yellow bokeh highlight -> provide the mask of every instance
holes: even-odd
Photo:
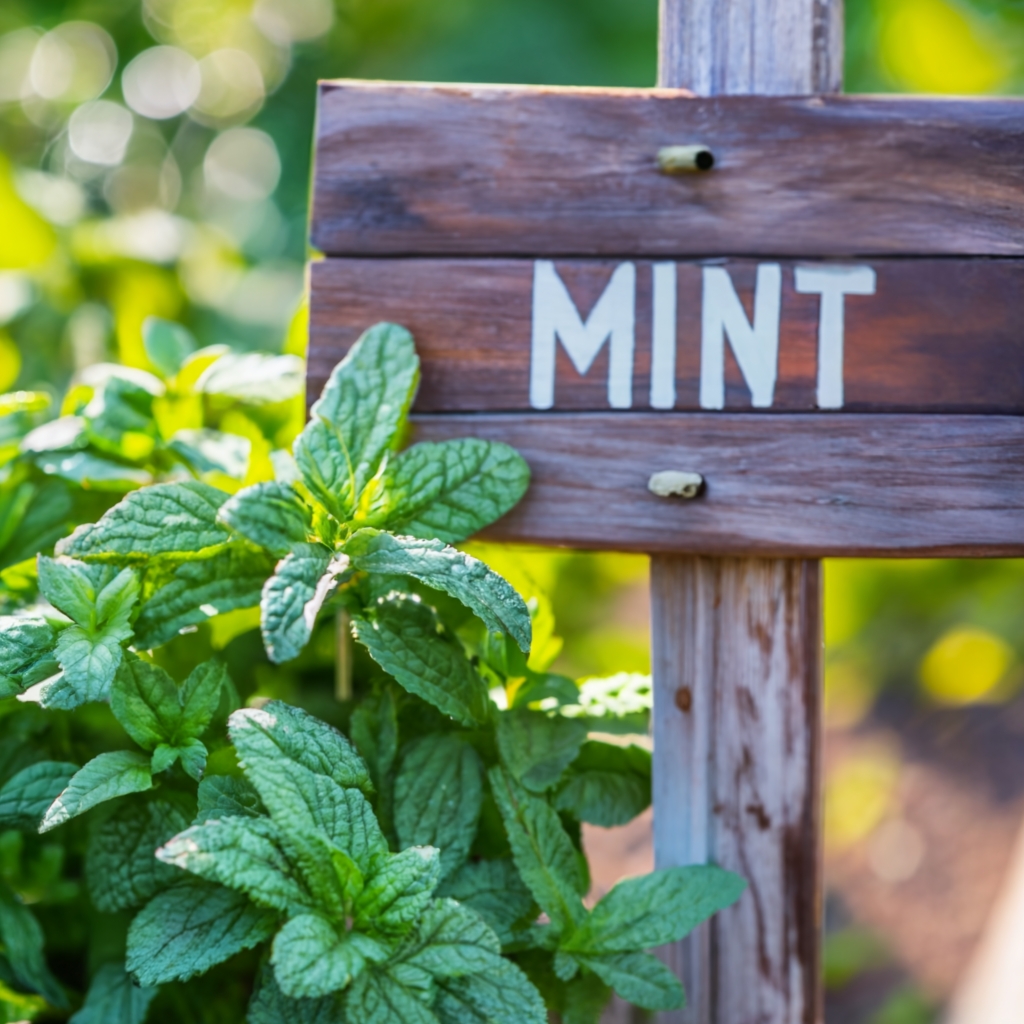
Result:
[[[836,849],[841,849],[855,844],[871,834],[893,807],[896,786],[899,779],[899,761],[892,753],[883,750],[872,752],[864,752],[846,759],[835,768],[826,782],[824,820],[826,846]]]
[[[150,315],[174,320],[180,311],[182,296],[173,274],[154,267],[132,266],[119,271],[112,288],[111,305],[115,320],[115,327],[120,361],[127,366],[153,371],[145,350],[142,331],[144,322]]]
[[[970,627],[956,627],[945,634],[935,643],[923,658],[920,669],[921,684],[927,693],[939,703],[957,706],[999,699],[1001,687],[1016,659],[1013,649],[1001,638],[983,629]]]
[[[4,155],[0,154],[0,257],[0,270],[12,270],[38,268],[48,261],[56,248],[56,236],[52,227],[38,214],[21,199],[16,190],[10,163]]]
[[[6,332],[0,331],[0,392],[6,392],[14,386],[20,374],[22,365],[22,358],[19,348],[13,340]]]
[[[910,91],[933,93],[981,94],[996,91],[1006,85],[1013,71],[1012,58],[1001,38],[976,15],[958,4],[942,0],[892,0],[879,6],[880,22],[880,58],[885,69],[897,84]]]

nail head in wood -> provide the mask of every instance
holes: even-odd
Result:
[[[682,174],[694,172],[706,172],[713,168],[715,161],[712,151],[704,145],[682,145],[663,147],[658,154],[658,162],[662,171],[667,174]]]
[[[692,499],[697,497],[702,491],[704,487],[704,479],[699,473],[676,471],[664,471],[653,474],[649,479],[648,488],[652,493],[660,497],[681,497],[685,499]]]

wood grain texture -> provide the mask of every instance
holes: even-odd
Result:
[[[991,416],[694,414],[629,414],[452,415],[415,417],[416,439],[433,440],[472,436],[504,441],[519,449],[532,468],[532,485],[521,504],[487,532],[492,539],[603,550],[793,557],[1023,556],[1024,544],[1024,418]],[[694,471],[705,476],[706,492],[694,500],[658,498],[646,489],[651,474],[667,470]]]
[[[736,97],[697,98],[668,90],[587,90],[329,82],[321,88],[312,235],[314,247],[328,255],[727,256],[743,255],[848,256],[865,254],[1011,255],[1024,253],[1024,100],[978,100]],[[709,173],[668,176],[659,171],[655,157],[662,146],[694,143],[710,146],[717,163]],[[786,70],[796,49],[744,48],[738,75],[762,86],[769,52],[775,72]],[[750,14],[726,17],[718,0],[699,0],[729,32]],[[745,0],[738,7],[785,9],[784,0]],[[820,50],[805,46],[795,73]],[[823,7],[821,0],[792,0],[797,8]],[[785,73],[779,87],[791,92],[796,83]]]
[[[689,997],[687,1010],[661,1017],[668,1024],[814,1022],[818,1004],[818,949],[821,914],[815,881],[820,876],[818,715],[821,644],[819,563],[806,561],[711,559],[663,556],[652,561],[652,658],[657,713],[654,718],[656,855],[658,867],[712,861],[747,878],[750,887],[737,905],[700,928],[688,941],[664,950],[664,958],[683,979]]]
[[[877,259],[859,263],[876,269],[877,294],[848,296],[845,301],[845,409],[849,411],[1024,412],[1024,260],[920,260]],[[334,365],[367,326],[382,319],[404,324],[414,333],[423,362],[423,379],[415,408],[423,412],[529,410],[533,260],[413,259],[330,259],[313,265],[309,395],[317,395]],[[773,409],[798,411],[815,409],[820,297],[794,291],[794,263],[783,263],[779,374]],[[677,265],[676,409],[698,409],[701,349],[702,266],[693,262]],[[607,410],[608,346],[604,347],[587,374],[580,376],[559,344],[556,367],[555,410]],[[633,409],[649,409],[651,377],[652,264],[638,262]],[[579,260],[554,263],[583,318],[587,316],[606,286],[618,262]],[[749,318],[752,312],[757,261],[724,261]],[[726,361],[726,409],[750,409],[751,395],[730,349]]]

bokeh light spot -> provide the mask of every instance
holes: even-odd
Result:
[[[270,197],[276,188],[281,176],[281,163],[274,140],[265,132],[250,128],[235,128],[222,133],[211,144],[205,156],[204,168],[207,184],[226,197],[247,203],[260,202]]]
[[[992,698],[1015,661],[1014,651],[1003,639],[983,629],[968,627],[956,627],[943,635],[931,648],[922,660],[920,674],[922,686],[931,697],[942,704],[961,706]]]
[[[122,163],[134,126],[132,114],[125,107],[110,101],[100,100],[82,106],[75,110],[69,121],[69,142],[72,152],[80,159],[89,163],[105,166],[115,166]]]
[[[157,120],[172,118],[185,112],[199,97],[202,85],[202,75],[197,61],[183,50],[170,46],[157,46],[144,51],[127,66],[122,77],[122,87],[126,103],[137,113],[145,117]]]
[[[103,28],[90,22],[75,21],[61,24],[39,40],[32,57],[29,74],[32,88],[36,95],[47,100],[81,103],[99,97],[110,83],[117,63],[117,51],[113,40]]]
[[[261,106],[265,95],[264,81],[258,65],[248,53],[235,49],[221,49],[210,54],[200,61],[201,87],[199,95],[193,106],[193,114],[200,122],[215,125],[246,119],[254,114]]]

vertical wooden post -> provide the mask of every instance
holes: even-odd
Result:
[[[710,861],[741,873],[751,885],[740,903],[664,954],[688,988],[689,1007],[661,1017],[664,1024],[815,1024],[821,1020],[820,955],[821,898],[820,793],[821,576],[818,562],[657,556],[652,559],[652,659],[654,678],[654,757],[655,855],[657,867]],[[686,87],[701,95],[738,94],[791,95],[839,91],[842,71],[842,0],[661,0],[659,86]]]

